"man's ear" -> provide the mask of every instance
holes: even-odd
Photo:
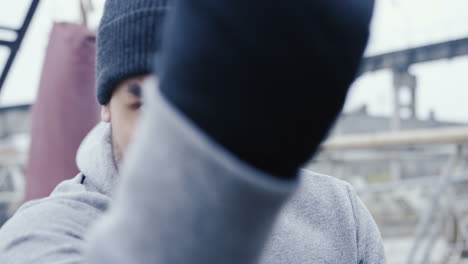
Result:
[[[110,105],[109,103],[101,107],[101,121],[103,122],[110,123],[111,121]]]

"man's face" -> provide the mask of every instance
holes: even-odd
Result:
[[[103,122],[111,123],[114,158],[117,166],[119,166],[127,150],[127,148],[132,138],[136,123],[140,115],[142,103],[142,93],[143,81],[151,75],[145,75],[129,79],[121,83],[115,90],[109,103],[101,108],[101,118]]]

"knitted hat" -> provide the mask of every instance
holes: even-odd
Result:
[[[97,91],[97,96],[99,103],[103,105],[108,103],[116,86],[123,81],[134,76],[147,74],[152,71],[153,65],[154,53],[159,49],[162,25],[163,19],[168,8],[168,0],[107,0],[105,6],[104,13],[98,30],[97,39],[96,79]]]

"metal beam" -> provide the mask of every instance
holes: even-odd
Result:
[[[398,51],[363,58],[359,75],[361,75],[367,72],[371,72],[384,69],[404,69],[413,64],[445,59],[450,59],[455,57],[468,55],[468,38],[465,38],[444,42]]]
[[[7,60],[2,72],[0,76],[0,92],[3,85],[10,70],[14,60],[16,56],[33,17],[37,9],[40,0],[31,0],[31,4],[26,15],[23,23],[20,29],[16,30],[17,34],[17,39],[13,42],[7,42],[3,41],[3,44],[0,41],[0,44],[9,47],[10,49],[10,55]],[[3,29],[11,30],[11,29],[3,27]]]
[[[378,148],[423,145],[448,144],[464,144],[468,143],[468,127],[458,127],[454,128],[423,129],[400,132],[382,133],[378,134],[358,135],[341,136],[332,138],[328,140],[321,146],[322,150],[329,151],[340,150],[373,149]]]
[[[419,188],[429,186],[434,186],[439,180],[440,176],[421,176],[423,177],[418,177],[401,180],[385,183],[380,183],[370,184],[364,187],[360,188],[356,188],[356,192],[361,195],[363,194],[380,193],[393,191],[397,190],[401,191],[402,189],[406,189]],[[451,183],[464,183],[468,182],[468,174],[461,174],[459,175],[454,175],[450,180]]]
[[[19,194],[16,192],[2,192],[4,191],[0,192],[0,203],[5,203],[9,204],[13,203],[18,202],[19,198],[18,200]]]
[[[12,31],[17,32],[18,30],[14,28],[2,26],[0,26],[0,30],[8,31]]]
[[[0,46],[8,46],[6,47],[11,48],[14,44],[15,42],[10,41],[0,40]]]

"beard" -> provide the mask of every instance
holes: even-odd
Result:
[[[114,137],[114,135],[112,132],[112,125],[111,128],[111,134],[113,158],[116,169],[119,170],[123,155],[122,150]]]

